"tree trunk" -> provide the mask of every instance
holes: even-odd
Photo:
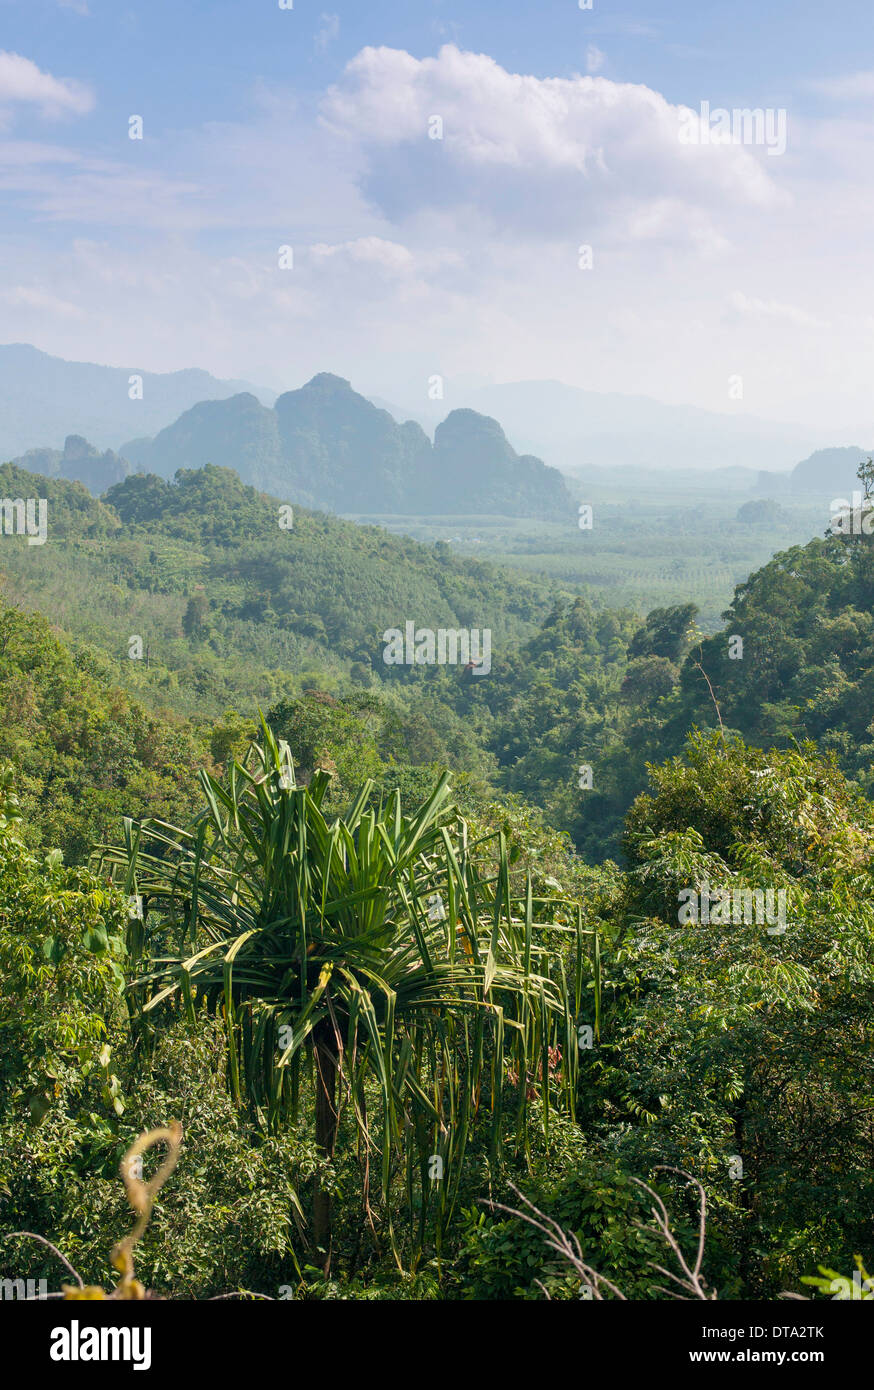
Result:
[[[327,1158],[333,1157],[337,1128],[336,1093],[337,1058],[334,1038],[333,1033],[317,1036],[314,1049],[316,1096],[316,1143]],[[317,1174],[315,1179],[313,1201],[313,1226],[314,1242],[317,1248],[317,1259],[327,1280],[329,1276],[332,1250],[332,1206],[330,1193],[325,1191]]]

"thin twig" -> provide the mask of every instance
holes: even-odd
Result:
[[[76,1280],[80,1288],[84,1287],[83,1280],[63,1254],[47,1239],[34,1233],[25,1231],[11,1232],[4,1238],[9,1239],[16,1237],[33,1239],[48,1248],[66,1267]]]
[[[718,717],[723,747],[727,747],[723,722],[719,705],[712,685],[709,678],[700,661],[693,661],[693,666],[697,668],[701,673],[707,685]]]
[[[626,1301],[624,1294],[607,1278],[595,1270],[584,1261],[580,1244],[576,1234],[565,1232],[558,1222],[538,1209],[514,1184],[510,1183],[511,1189],[522,1202],[534,1212],[539,1220],[525,1212],[491,1200],[483,1199],[483,1204],[493,1209],[504,1211],[525,1221],[544,1234],[547,1246],[571,1264],[586,1286],[590,1288],[596,1301],[604,1301],[599,1285],[604,1284],[619,1300]]]
[[[649,1261],[650,1267],[677,1286],[682,1292],[656,1285],[652,1290],[673,1299],[688,1301],[688,1296],[705,1301],[716,1300],[716,1290],[709,1294],[701,1274],[706,1242],[706,1193],[700,1181],[683,1170],[670,1165],[658,1165],[656,1171],[674,1172],[696,1186],[699,1194],[699,1236],[694,1267],[690,1268],[670,1225],[670,1216],[660,1195],[638,1178],[631,1179],[650,1196],[656,1205],[651,1208],[655,1226],[649,1226],[639,1221],[633,1222],[638,1228],[665,1241],[677,1261],[682,1277],[678,1276],[654,1261]],[[482,1199],[482,1204],[520,1218],[541,1232],[546,1239],[546,1244],[570,1264],[597,1300],[603,1301],[602,1285],[623,1301],[627,1301],[625,1295],[609,1280],[585,1262],[579,1240],[574,1232],[567,1232],[558,1223],[535,1206],[513,1183],[509,1187],[530,1211],[522,1211],[492,1200]],[[539,1287],[550,1297],[541,1280],[535,1280]]]
[[[694,1268],[690,1269],[680,1246],[670,1227],[670,1218],[664,1203],[658,1193],[640,1179],[632,1178],[654,1201],[657,1205],[651,1208],[656,1227],[643,1225],[640,1221],[635,1222],[639,1229],[660,1236],[668,1245],[676,1259],[684,1278],[680,1278],[651,1260],[651,1267],[677,1284],[695,1298],[710,1301],[716,1298],[716,1293],[707,1294],[706,1283],[700,1276],[706,1241],[706,1193],[700,1181],[692,1175],[672,1165],[657,1165],[656,1170],[676,1173],[697,1187],[699,1196],[699,1238]]]

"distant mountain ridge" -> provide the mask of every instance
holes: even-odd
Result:
[[[11,461],[16,466],[27,472],[41,474],[47,477],[82,482],[94,496],[98,496],[128,476],[133,470],[129,462],[111,450],[100,452],[79,435],[71,435],[66,438],[63,450],[40,448],[30,450],[20,457]]]
[[[437,402],[404,411],[378,397],[366,398],[341,377],[321,372],[301,388],[279,395],[237,380],[221,380],[197,369],[162,374],[67,361],[25,344],[0,345],[0,458],[49,476],[79,480],[98,496],[136,468],[172,478],[178,468],[202,467],[207,461],[232,468],[257,489],[287,495],[291,501],[343,514],[503,515],[564,519],[576,511],[570,490],[603,477],[619,483],[633,472],[722,475],[739,486],[748,475],[751,493],[768,496],[853,490],[857,463],[869,453],[857,447],[820,447],[805,457],[812,444],[831,442],[795,426],[659,402],[646,397],[593,392],[554,381],[523,381],[483,387],[456,395],[459,404],[444,420]],[[140,378],[143,399],[131,398],[131,377]],[[570,475],[568,479],[538,456],[543,452]]]
[[[854,446],[819,449],[798,463],[791,473],[791,485],[794,490],[819,491],[828,492],[832,499],[836,499],[841,492],[847,494],[859,486],[857,471],[859,465],[873,455],[871,451]]]
[[[701,471],[733,466],[787,471],[814,447],[831,444],[842,435],[838,429],[813,429],[797,424],[776,422],[747,413],[745,409],[721,412],[684,404],[672,404],[642,395],[595,391],[553,380],[524,380],[473,387],[446,385],[447,400],[498,418],[518,449],[537,453],[571,475],[592,468],[638,467],[656,471],[691,469]],[[436,422],[433,405],[422,404],[408,412],[428,429]]]
[[[854,446],[840,446],[819,449],[797,463],[789,474],[764,470],[759,473],[756,488],[757,493],[784,497],[801,494],[819,494],[825,502],[838,499],[840,495],[848,496],[860,485],[857,476],[858,465],[871,457],[874,451]]]
[[[517,455],[497,421],[470,410],[453,411],[436,429],[433,445],[421,426],[412,421],[401,423],[352,389],[348,380],[322,372],[300,389],[281,394],[272,409],[263,406],[252,393],[242,393],[227,400],[200,402],[151,440],[133,439],[122,445],[122,453],[139,469],[170,479],[179,468],[199,468],[208,463],[235,469],[244,482],[304,506],[341,513],[452,514],[482,513],[571,520],[577,508],[561,474],[532,455]]]
[[[247,381],[217,379],[204,370],[190,369],[168,373],[151,373],[136,367],[112,367],[57,358],[26,344],[0,345],[0,461],[8,461],[40,444],[57,450],[68,435],[79,435],[117,451],[121,442],[135,434],[154,434],[200,400],[225,398],[253,388]],[[130,399],[130,376],[142,378],[142,399]],[[258,389],[261,397],[272,404],[274,393]]]

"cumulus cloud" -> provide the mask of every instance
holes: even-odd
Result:
[[[86,85],[72,79],[59,79],[41,69],[31,60],[21,55],[6,51],[0,51],[0,112],[8,111],[16,105],[24,104],[37,108],[43,116],[54,118],[65,115],[86,115],[94,107],[94,95]]]
[[[727,373],[743,373],[746,409],[787,415],[823,412],[823,402],[868,402],[874,355],[858,318],[860,291],[871,279],[870,227],[874,204],[868,178],[874,130],[863,109],[808,123],[784,161],[753,147],[684,145],[678,136],[685,110],[643,84],[612,82],[602,75],[544,78],[513,74],[489,57],[448,46],[422,60],[395,49],[365,49],[322,95],[261,82],[245,118],[205,122],[134,150],[122,139],[112,155],[37,141],[0,141],[0,194],[21,213],[0,244],[4,334],[71,356],[165,368],[202,364],[221,374],[261,379],[252,364],[267,363],[274,384],[285,389],[326,368],[390,399],[427,402],[427,381],[437,371],[446,377],[447,403],[462,404],[457,385],[465,376],[496,380],[556,377],[603,391],[621,390],[726,409]],[[90,228],[89,240],[56,245],[40,233],[51,220]],[[594,269],[584,270],[577,259],[581,242],[594,245]],[[294,269],[277,265],[282,244],[294,246]],[[443,139],[429,139],[429,118],[440,115]]]
[[[359,150],[364,193],[388,216],[400,220],[433,206],[475,209],[478,216],[490,218],[493,229],[562,237],[582,224],[627,226],[630,214],[651,200],[680,199],[692,209],[720,209],[727,199],[736,205],[767,205],[779,200],[778,189],[755,152],[740,146],[693,146],[680,142],[679,131],[688,113],[645,85],[614,82],[602,77],[545,78],[509,73],[492,58],[445,45],[434,58],[417,59],[401,49],[365,48],[346,67],[342,79],[327,92],[320,111],[326,128]],[[429,123],[435,115],[442,120],[442,138],[429,138]]]

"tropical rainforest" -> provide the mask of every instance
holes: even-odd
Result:
[[[701,1297],[868,1296],[874,1232],[874,646],[874,538],[835,531],[777,554],[738,586],[718,628],[705,632],[695,603],[626,609],[548,573],[459,556],[443,539],[428,544],[269,497],[221,466],[128,475],[96,499],[78,482],[0,467],[0,496],[48,499],[49,543],[0,536],[0,1235],[22,1279],[68,1280],[56,1252],[94,1289],[138,1285],[166,1298],[498,1300]],[[488,629],[492,665],[383,660],[387,631]],[[135,1245],[120,1246],[136,1189],[150,1193]],[[175,1166],[140,1141],[159,1129]],[[746,908],[779,901],[779,922]]]

